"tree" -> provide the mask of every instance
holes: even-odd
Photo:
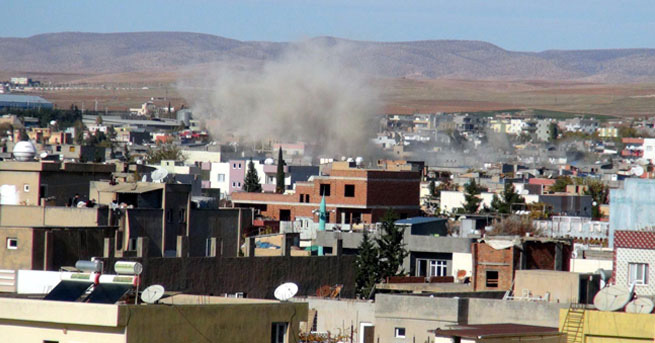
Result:
[[[505,182],[504,189],[500,197],[498,195],[494,195],[491,204],[491,208],[498,213],[502,213],[507,214],[512,212],[512,205],[515,204],[525,203],[524,198],[519,195],[515,190],[515,188],[511,182]]]
[[[166,160],[181,161],[185,158],[178,146],[171,144],[158,144],[155,150],[149,147],[147,153],[146,162],[149,164],[159,164],[162,160]]]
[[[102,125],[103,123],[103,119],[101,115],[98,115],[95,120],[95,124],[98,125]]]
[[[367,231],[364,231],[363,239],[358,248],[358,254],[355,261],[356,275],[355,284],[356,282],[356,293],[360,296],[367,299],[375,285],[379,281],[378,266],[378,251],[374,245],[374,241],[370,239]]]
[[[609,188],[605,184],[600,181],[596,180],[586,180],[586,186],[585,195],[590,195],[593,201],[592,208],[592,218],[597,219],[601,218],[600,205],[606,204],[609,196]]]
[[[379,237],[375,239],[378,247],[378,255],[379,259],[378,266],[378,277],[383,280],[388,277],[397,276],[401,276],[405,274],[402,266],[404,259],[409,255],[403,244],[404,228],[394,224],[397,219],[396,215],[390,208],[382,219],[381,231]]]
[[[433,180],[429,182],[428,188],[430,197],[432,198],[436,197],[436,191],[437,193],[436,186],[434,180]]]
[[[556,123],[552,122],[549,125],[549,139],[551,142],[556,140],[558,136],[558,127]]]
[[[475,179],[470,179],[468,183],[465,186],[465,202],[463,208],[466,213],[476,213],[482,200],[477,196],[482,193],[480,187],[476,184]]]
[[[574,184],[574,182],[572,178],[566,176],[562,176],[557,178],[555,184],[554,184],[549,188],[553,192],[565,192],[567,187],[565,186]]]
[[[283,155],[281,147],[279,149],[278,156],[276,176],[276,193],[280,194],[284,193],[285,189],[285,177],[284,168],[285,162],[283,158]]]
[[[75,143],[80,145],[84,144],[84,133],[86,129],[85,125],[84,124],[81,120],[76,120],[73,126],[75,130],[75,138],[74,136]]]
[[[248,170],[245,177],[244,182],[244,190],[247,192],[261,192],[262,190],[259,177],[256,169],[255,168],[254,163],[251,158],[248,164]]]

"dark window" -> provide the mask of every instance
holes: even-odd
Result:
[[[285,343],[287,342],[286,335],[287,327],[287,323],[272,323],[271,339],[271,343]]]
[[[304,194],[300,194],[299,197],[299,202],[302,203],[304,202]]]
[[[323,196],[330,197],[330,184],[320,184],[320,189],[319,187],[320,195]]]
[[[347,184],[346,186],[345,184],[345,189],[344,196],[347,197],[354,197],[355,195],[355,185],[353,185]]]
[[[136,251],[137,249],[137,238],[129,238],[128,243],[128,245],[127,250],[132,251]]]
[[[291,212],[292,211],[288,210],[281,209],[279,213],[279,220],[282,221],[290,221],[291,219]]]
[[[306,194],[305,198],[305,202],[309,203],[310,201],[310,195],[308,194]]]
[[[179,212],[179,223],[185,223],[186,221],[186,213],[185,209],[180,209]]]
[[[168,223],[172,223],[173,219],[173,211],[172,209],[168,209],[166,212],[166,220]]]
[[[486,271],[486,287],[495,288],[499,286],[499,272],[497,271]]]

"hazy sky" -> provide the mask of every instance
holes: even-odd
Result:
[[[474,0],[422,1],[352,0],[258,1],[252,0],[226,1],[194,0],[58,0],[0,0],[0,37],[25,37],[41,33],[68,31],[101,32],[164,31],[183,31],[207,33],[243,40],[262,40],[285,41],[325,35],[361,40],[395,41],[404,40],[450,39],[484,40],[511,50],[527,50],[647,47],[655,49],[655,1],[649,0],[638,1],[536,0]]]

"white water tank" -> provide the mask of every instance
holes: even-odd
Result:
[[[36,149],[34,145],[29,141],[19,141],[14,147],[13,152],[14,159],[18,161],[29,161],[33,160],[36,154]]]

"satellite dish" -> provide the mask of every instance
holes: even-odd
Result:
[[[152,285],[146,288],[141,294],[141,300],[146,303],[153,304],[157,302],[164,294],[165,290],[163,286],[156,284],[157,285]]]
[[[281,301],[287,301],[295,295],[298,291],[298,286],[294,283],[290,282],[282,284],[275,289],[274,294],[275,298]]]
[[[643,175],[644,173],[644,168],[641,166],[636,166],[632,168],[631,167],[630,173],[634,175],[639,177]]]
[[[629,313],[642,313],[647,314],[652,312],[655,307],[653,301],[648,298],[641,297],[634,300],[627,304],[625,310]]]
[[[633,293],[632,291],[622,286],[611,286],[603,289],[598,292],[594,298],[594,305],[598,310],[603,311],[616,311],[621,309],[625,307],[632,297]]]
[[[155,182],[160,183],[167,177],[168,173],[168,171],[164,169],[160,168],[157,168],[156,170],[152,172],[150,176],[154,183]]]

